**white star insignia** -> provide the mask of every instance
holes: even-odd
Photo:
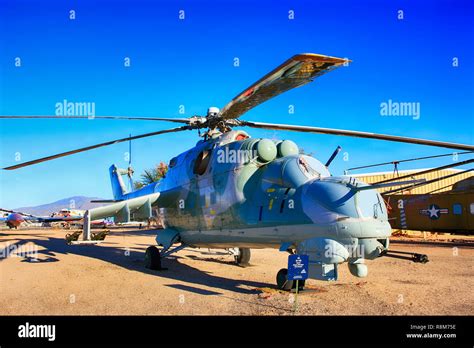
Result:
[[[439,214],[440,209],[436,209],[434,205],[432,205],[428,211],[430,215],[430,219],[431,217],[435,217],[437,218],[438,216],[438,212]]]

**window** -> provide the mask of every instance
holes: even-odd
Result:
[[[207,168],[210,161],[211,155],[211,151],[209,150],[203,150],[197,157],[194,164],[193,171],[194,174],[203,175],[205,172]]]
[[[470,206],[470,213],[474,215],[474,203],[471,203]]]
[[[462,213],[462,205],[457,203],[455,204],[453,204],[453,214],[456,215],[461,215]]]
[[[172,168],[176,166],[177,162],[177,158],[175,157],[171,159],[169,163],[169,168]]]
[[[318,179],[321,175],[320,173],[309,164],[303,156],[300,156],[298,160],[298,163],[301,170],[308,178],[318,177]]]

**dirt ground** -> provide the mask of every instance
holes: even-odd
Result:
[[[306,290],[298,295],[296,313],[293,294],[277,291],[275,285],[275,276],[279,269],[286,267],[288,254],[272,249],[252,250],[251,266],[241,267],[233,264],[233,258],[221,250],[195,249],[184,249],[164,261],[165,271],[150,271],[143,267],[144,250],[154,243],[154,233],[146,230],[114,229],[102,244],[93,246],[68,246],[63,238],[68,231],[51,229],[19,230],[0,230],[0,314],[17,315],[82,314],[86,315],[101,314],[228,315],[439,315],[474,314],[474,244],[429,243],[403,238],[393,239],[391,249],[429,254],[430,262],[424,265],[385,257],[368,262],[369,276],[363,279],[352,277],[346,265],[339,267],[339,278],[338,282],[307,281]]]

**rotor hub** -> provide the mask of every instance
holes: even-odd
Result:
[[[219,108],[215,107],[209,107],[207,113],[207,117],[216,117],[218,116],[220,112]]]

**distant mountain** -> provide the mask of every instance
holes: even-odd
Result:
[[[20,207],[12,210],[39,216],[44,215],[49,215],[53,212],[56,212],[64,208],[69,209],[75,209],[84,210],[105,205],[104,203],[90,203],[91,200],[100,200],[104,198],[93,197],[79,196],[72,196],[74,197],[65,198],[51,203],[30,207]]]

